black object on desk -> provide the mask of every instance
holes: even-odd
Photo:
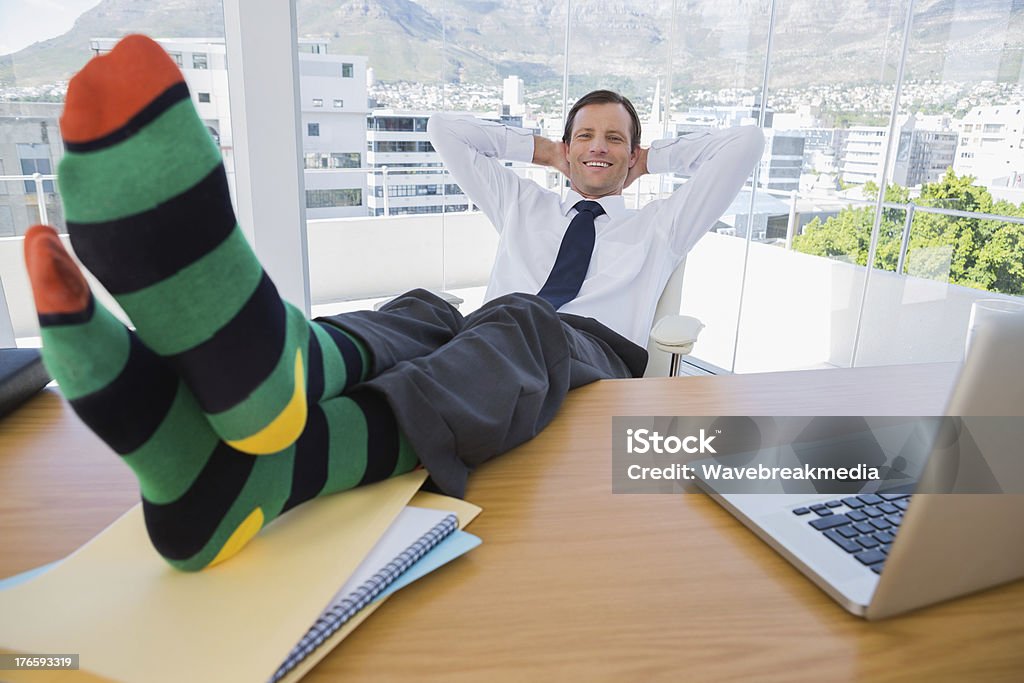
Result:
[[[50,377],[42,362],[41,355],[37,349],[1,348],[0,353],[0,417],[8,413],[39,391],[50,381]]]

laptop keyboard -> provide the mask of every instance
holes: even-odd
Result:
[[[881,573],[888,553],[910,501],[911,494],[866,494],[825,501],[793,510],[794,515],[807,517],[809,525],[877,574]]]

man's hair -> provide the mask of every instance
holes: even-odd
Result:
[[[631,120],[632,125],[630,145],[630,151],[634,150],[640,143],[641,137],[641,125],[640,120],[633,105],[629,99],[615,92],[607,90],[595,90],[585,95],[574,103],[568,114],[562,138],[563,142],[567,144],[570,142],[575,118],[579,110],[588,105],[595,104],[616,103],[624,106]]]

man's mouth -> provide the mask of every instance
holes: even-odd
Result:
[[[582,163],[586,166],[594,168],[606,168],[611,166],[611,163],[603,161],[586,161]]]

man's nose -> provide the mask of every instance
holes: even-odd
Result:
[[[594,136],[591,141],[590,148],[591,152],[599,153],[603,153],[607,152],[608,148],[607,142],[603,138],[598,136]]]

